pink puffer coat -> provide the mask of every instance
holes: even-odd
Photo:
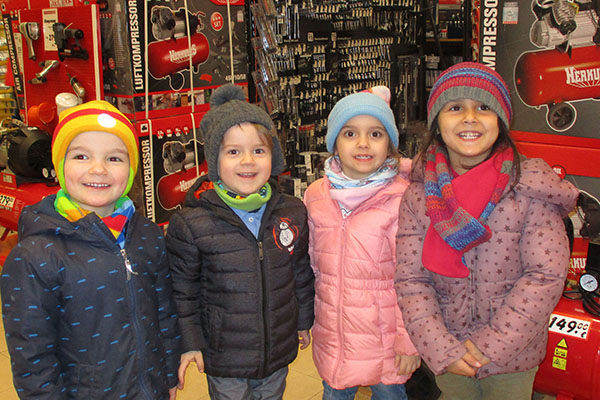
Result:
[[[333,388],[340,389],[361,385],[404,383],[410,376],[398,376],[394,363],[396,354],[413,355],[417,353],[404,328],[394,289],[395,255],[395,238],[398,222],[398,209],[402,194],[408,185],[406,164],[404,170],[393,182],[362,203],[346,219],[342,219],[341,212],[337,202],[331,199],[329,192],[330,183],[327,178],[318,180],[309,187],[305,195],[305,201],[309,215],[311,264],[316,274],[315,322],[313,326],[313,358],[321,377]]]

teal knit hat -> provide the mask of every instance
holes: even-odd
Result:
[[[394,147],[397,148],[399,144],[399,133],[395,123],[395,119],[388,102],[381,96],[373,93],[378,89],[377,91],[384,89],[388,92],[386,94],[389,99],[389,89],[384,87],[373,88],[373,92],[361,92],[348,95],[337,102],[328,117],[328,127],[326,137],[327,152],[333,153],[335,143],[340,131],[346,122],[352,118],[359,115],[369,115],[376,118],[383,124]]]

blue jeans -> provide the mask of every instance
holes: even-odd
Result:
[[[394,384],[390,385],[379,384],[370,386],[372,394],[371,400],[408,400],[406,393],[404,384]],[[358,390],[358,386],[339,390],[333,388],[323,381],[324,390],[322,400],[353,400]]]
[[[281,400],[286,386],[286,378],[288,374],[288,367],[284,367],[268,376],[262,379],[228,378],[217,377],[206,375],[211,400],[254,400],[258,399],[265,400]]]

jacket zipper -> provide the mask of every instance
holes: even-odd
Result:
[[[345,272],[343,267],[343,263],[340,263],[340,278],[338,284],[339,284],[338,299],[337,321],[338,327],[337,331],[339,332],[339,346],[340,344],[339,352],[334,369],[333,368],[334,373],[333,378],[335,380],[339,373],[339,369],[341,365],[341,360],[343,355],[344,343],[344,336],[342,332],[343,317],[341,312],[340,312],[343,308],[341,304],[343,300],[344,276]],[[343,240],[341,246],[341,253],[340,260],[344,259],[346,239],[345,234],[346,222],[346,218],[343,218],[341,227]]]
[[[267,321],[267,311],[268,307],[267,304],[266,287],[266,281],[264,272],[263,268],[264,252],[263,241],[257,241],[258,249],[258,255],[260,267],[261,280],[262,286],[262,314],[264,333],[264,345],[263,364],[261,374],[262,376],[267,368],[268,357],[269,351],[269,327]]]
[[[134,271],[133,270],[130,262],[127,256],[125,249],[120,249],[120,252],[124,260],[125,264],[127,277],[127,281],[131,280],[131,275],[138,275],[138,273]]]
[[[153,398],[147,385],[144,373],[146,369],[145,366],[145,360],[141,335],[142,330],[139,324],[136,305],[135,290],[133,282],[131,280],[131,274],[137,275],[139,274],[131,269],[131,265],[125,249],[120,249],[120,253],[123,258],[127,273],[127,279],[126,283],[131,300],[130,302],[131,306],[132,320],[135,336],[137,350],[139,370],[138,374],[138,378],[142,391],[149,400]]]
[[[263,244],[260,240],[258,243],[259,261],[263,261],[264,257],[263,248]]]
[[[477,312],[475,308],[475,304],[477,300],[476,297],[474,281],[474,272],[469,273],[469,292],[471,301],[469,303],[470,312],[471,316],[469,323],[473,326],[478,324],[476,316]],[[466,265],[469,270],[470,270],[469,265]],[[465,258],[465,264],[467,264],[466,261],[467,261]],[[463,257],[464,259],[464,254]]]

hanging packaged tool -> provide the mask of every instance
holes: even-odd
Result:
[[[72,29],[63,23],[58,22],[53,24],[53,30],[60,60],[63,61],[65,57],[77,58],[87,60],[89,56],[87,50],[81,47],[79,40],[84,38],[84,32],[80,29]]]

